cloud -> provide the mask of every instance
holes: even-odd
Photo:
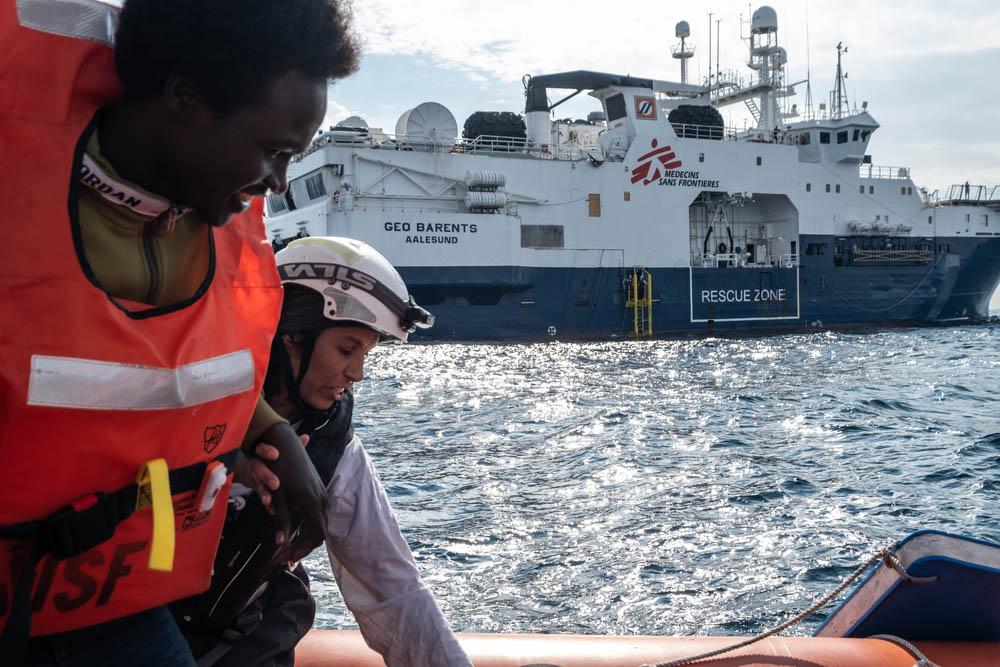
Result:
[[[503,80],[517,80],[524,74],[587,68],[665,78],[676,77],[677,63],[669,56],[677,20],[688,20],[697,49],[694,69],[708,72],[709,19],[706,11],[689,6],[643,0],[630,3],[628,12],[611,13],[607,1],[577,1],[569,8],[563,4],[516,0],[500,3],[477,0],[437,0],[416,4],[373,0],[355,8],[356,27],[369,53],[421,55],[444,67],[493,75]],[[835,63],[834,45],[839,41],[848,44],[857,65],[877,64],[881,59],[972,51],[995,46],[995,26],[1000,24],[1000,6],[984,1],[956,0],[944,12],[939,2],[913,1],[903,6],[890,1],[846,0],[834,3],[772,2],[778,14],[779,38],[804,73],[807,19],[814,64],[825,69]],[[740,41],[740,13],[746,22],[748,6],[737,0],[714,1],[712,24],[719,19],[724,66],[741,66],[747,52]],[[718,45],[712,44],[713,60]]]

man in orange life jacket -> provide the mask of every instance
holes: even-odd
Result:
[[[325,491],[293,430],[258,397],[280,304],[280,285],[263,231],[259,194],[285,191],[288,160],[308,146],[325,113],[327,81],[352,72],[357,53],[338,0],[127,0],[120,14],[102,0],[0,0],[0,171],[4,221],[23,230],[0,247],[0,467],[0,663],[7,665],[190,665],[194,663],[164,604],[206,588],[224,514],[227,474],[239,449],[267,460],[271,471],[250,465],[235,468],[254,473],[242,479],[275,508],[287,532],[293,515],[304,517],[302,531],[323,534]]]

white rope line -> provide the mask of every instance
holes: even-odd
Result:
[[[917,661],[913,667],[940,667],[928,658],[914,645],[910,642],[898,636],[885,634],[878,635],[872,635],[866,638],[887,641],[898,645],[908,651]]]
[[[911,577],[893,553],[893,546],[888,546],[881,549],[869,558],[835,589],[803,612],[774,628],[731,645],[692,656],[654,664],[644,664],[640,667],[677,667],[727,653],[750,645],[777,634],[807,618],[828,604],[873,565],[881,561],[907,581],[915,583],[926,583],[936,580],[936,577]],[[926,664],[918,662],[914,667],[938,667],[928,661]],[[925,660],[916,648],[909,645],[920,659]]]

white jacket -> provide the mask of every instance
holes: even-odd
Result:
[[[388,667],[471,667],[471,663],[459,644],[430,591],[421,580],[412,552],[401,533],[387,496],[369,457],[356,436],[347,446],[327,490],[329,501],[326,544],[332,570],[347,606],[357,620],[362,634],[369,647],[381,654]]]

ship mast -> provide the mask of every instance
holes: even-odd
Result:
[[[779,119],[777,91],[781,86],[781,77],[786,58],[784,49],[778,46],[778,29],[776,13],[769,7],[765,6],[760,8],[752,15],[750,41],[750,67],[758,72],[758,107],[757,112],[758,128],[766,131],[776,127]]]
[[[836,119],[844,116],[844,106],[847,105],[849,114],[849,101],[845,100],[846,87],[844,81],[847,76],[843,71],[842,66],[842,55],[846,53],[848,49],[840,42],[836,45],[837,51],[837,66],[835,88],[833,92],[834,98],[831,102],[832,112],[832,117]]]
[[[686,44],[686,40],[690,35],[690,29],[689,24],[685,21],[681,21],[676,24],[675,31],[676,37],[680,39],[680,44],[673,47],[672,52],[673,58],[680,60],[681,72],[681,83],[688,84],[688,60],[694,56],[694,44]]]
[[[784,48],[778,45],[778,28],[776,12],[771,7],[763,6],[752,13],[750,39],[750,59],[748,66],[757,73],[756,80],[746,86],[737,88],[735,84],[722,85],[719,74],[710,88],[713,92],[712,101],[718,107],[744,102],[757,124],[757,130],[770,135],[788,114],[782,114],[779,108],[779,100],[794,94],[794,84],[786,85],[785,74],[787,54]]]

